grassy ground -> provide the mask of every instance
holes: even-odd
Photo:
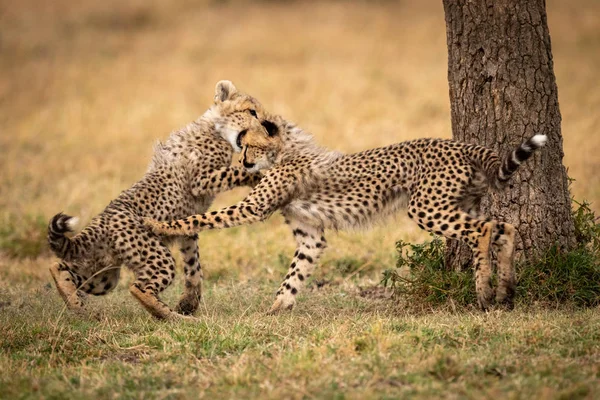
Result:
[[[408,305],[397,304],[367,288],[377,284],[381,271],[394,265],[395,240],[420,241],[425,236],[403,216],[368,232],[328,235],[330,246],[309,291],[300,297],[297,311],[274,318],[264,315],[293,251],[293,239],[278,216],[261,225],[206,233],[200,237],[201,253],[208,279],[200,324],[166,324],[153,321],[126,294],[129,274],[110,297],[90,300],[91,318],[80,318],[65,312],[46,271],[52,260],[44,246],[46,220],[61,210],[88,220],[145,172],[153,142],[197,117],[208,107],[216,80],[230,79],[274,110],[313,132],[322,144],[345,151],[355,151],[417,137],[450,135],[443,11],[440,2],[258,2],[79,1],[0,0],[0,369],[0,398],[29,397],[159,397],[347,397],[351,398],[443,395],[449,397],[594,397],[600,394],[599,310],[518,309],[512,313],[416,311]],[[600,198],[600,79],[600,5],[593,0],[561,1],[547,1],[563,123],[565,162],[574,178],[573,195],[590,200],[597,212]],[[233,202],[246,192],[242,189],[218,197],[214,208]],[[165,297],[173,303],[181,289],[174,286]]]
[[[252,281],[245,283],[231,281],[225,284],[209,284],[208,297],[199,315],[203,322],[170,324],[155,322],[128,299],[125,287],[110,297],[108,301],[94,302],[95,318],[78,318],[63,312],[51,286],[42,286],[24,296],[18,288],[2,293],[2,301],[10,302],[0,315],[0,363],[5,371],[0,379],[0,398],[34,397],[111,398],[117,394],[124,398],[333,398],[406,397],[427,399],[436,396],[455,398],[489,398],[504,394],[514,398],[592,398],[600,394],[600,317],[597,310],[571,310],[521,309],[511,313],[467,311],[456,313],[433,311],[425,313],[403,312],[390,301],[363,297],[353,284],[324,286],[301,298],[300,306],[293,312],[276,318],[265,316],[274,282]],[[175,301],[176,288],[170,298]]]

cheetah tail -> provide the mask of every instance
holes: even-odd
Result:
[[[539,134],[532,137],[523,143],[509,155],[504,158],[500,167],[497,173],[497,182],[501,185],[510,179],[513,174],[514,174],[521,164],[530,158],[534,152],[545,145],[547,141],[547,135]]]
[[[78,222],[78,218],[66,215],[61,212],[61,213],[55,215],[50,221],[48,227],[48,235],[47,235],[49,246],[56,256],[62,259],[70,259],[76,251],[74,241],[65,235],[65,233],[72,232]]]

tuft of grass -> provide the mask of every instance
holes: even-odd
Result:
[[[535,262],[530,264],[518,264],[517,271],[519,278],[517,291],[519,302],[529,304],[533,302],[541,302],[549,304],[564,303],[571,303],[581,307],[595,306],[600,304],[600,263],[598,255],[587,248],[582,247],[566,253],[560,251],[559,247],[553,247]]]
[[[584,200],[583,202],[579,202],[573,199],[573,202],[576,207],[572,214],[574,221],[576,239],[581,246],[589,249],[592,254],[600,255],[600,218],[595,215],[590,203]]]
[[[446,303],[450,300],[461,306],[467,306],[475,303],[474,280],[472,273],[458,272],[444,268],[444,259],[445,243],[441,238],[432,235],[432,240],[421,244],[408,243],[402,240],[398,241],[396,245],[398,255],[396,268],[385,270],[383,274],[382,284],[393,288],[396,295],[404,297],[411,303],[438,306]]]
[[[549,304],[571,302],[578,306],[595,306],[600,304],[600,226],[599,219],[586,201],[580,202],[573,200],[574,205],[573,216],[578,247],[574,250],[566,253],[561,251],[558,247],[553,247],[532,264],[522,264],[518,266],[519,278],[518,292],[520,297],[526,299],[528,303],[535,301],[544,302]]]

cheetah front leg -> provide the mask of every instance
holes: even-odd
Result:
[[[290,221],[290,226],[297,244],[297,248],[287,274],[276,294],[276,299],[268,312],[271,315],[283,310],[293,308],[297,294],[304,284],[305,280],[311,276],[326,246],[326,242],[323,229],[304,224],[298,221]]]
[[[173,236],[190,235],[206,230],[226,228],[263,221],[289,200],[296,188],[297,181],[294,175],[281,179],[277,173],[271,176],[263,177],[245,199],[232,206],[208,213],[195,215],[179,220],[163,222],[145,218],[143,223],[156,234]]]
[[[202,195],[212,195],[227,191],[239,186],[248,186],[255,187],[262,177],[259,173],[249,173],[245,168],[229,166],[214,170],[206,175],[198,176],[192,184],[192,193],[195,197]]]
[[[186,238],[182,240],[180,251],[183,257],[184,265],[185,283],[184,292],[179,301],[175,311],[180,314],[189,315],[194,313],[197,309],[201,298],[203,275],[199,258],[198,246],[197,242],[198,238],[197,234]]]

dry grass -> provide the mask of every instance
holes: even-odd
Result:
[[[270,108],[312,131],[322,144],[345,151],[354,151],[417,137],[450,135],[443,11],[440,2],[233,2],[90,1],[0,0],[0,225],[0,301],[0,367],[7,372],[0,382],[0,397],[112,396],[114,387],[126,397],[181,397],[198,395],[293,397],[348,397],[446,394],[452,397],[488,397],[505,391],[521,397],[567,394],[591,395],[598,387],[598,310],[573,312],[521,311],[513,314],[401,315],[388,305],[356,297],[356,286],[376,283],[382,269],[394,265],[395,240],[419,241],[424,235],[403,216],[369,232],[329,235],[330,246],[317,279],[334,280],[335,287],[301,299],[299,310],[292,315],[269,319],[263,315],[293,249],[293,240],[279,217],[264,224],[203,234],[200,239],[202,257],[210,279],[202,326],[173,326],[151,322],[123,290],[92,303],[101,320],[83,321],[62,313],[58,295],[45,287],[50,256],[40,248],[45,220],[61,209],[88,220],[144,173],[154,141],[199,116],[208,107],[216,80],[230,79]],[[548,7],[563,123],[565,162],[575,180],[573,195],[597,203],[600,199],[600,112],[600,6],[592,0],[552,1]],[[243,188],[219,197],[214,207],[228,204],[244,195]],[[369,265],[349,280],[338,274],[348,265]]]
[[[349,398],[392,398],[405,397],[427,399],[437,396],[453,398],[489,398],[508,393],[513,398],[592,398],[599,393],[600,360],[597,345],[600,335],[600,319],[596,310],[520,310],[513,313],[497,312],[484,314],[477,311],[455,314],[436,311],[418,315],[400,311],[389,302],[363,298],[349,285],[322,288],[305,297],[296,311],[277,318],[267,317],[263,311],[269,305],[271,286],[261,282],[223,285],[210,285],[208,299],[199,312],[202,324],[167,324],[153,321],[135,304],[121,302],[128,295],[123,287],[106,300],[93,302],[97,319],[86,320],[63,313],[60,302],[45,300],[56,296],[49,285],[22,297],[14,287],[0,294],[0,302],[12,297],[14,302],[0,313],[0,363],[5,371],[0,379],[0,398],[32,397],[61,398]],[[167,298],[173,301],[177,293],[174,289]]]

